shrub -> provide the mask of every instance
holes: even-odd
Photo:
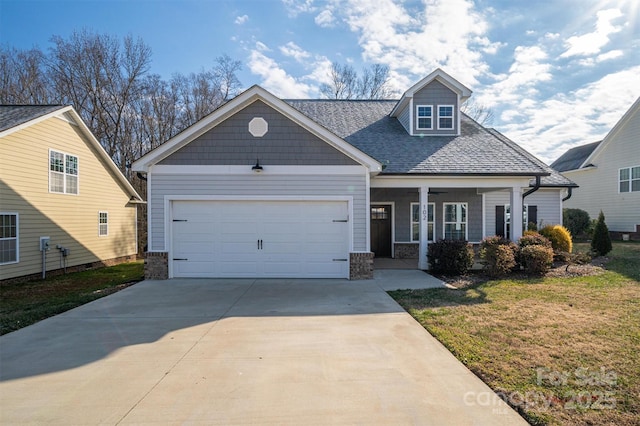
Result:
[[[474,253],[471,245],[467,241],[457,240],[440,240],[428,245],[428,259],[430,270],[436,273],[455,274],[459,275],[466,273],[473,264]]]
[[[524,235],[519,239],[518,244],[520,249],[521,249],[527,246],[534,245],[538,245],[550,248],[552,248],[552,245],[549,239],[537,232],[525,231]]]
[[[563,223],[567,228],[571,234],[574,236],[586,234],[588,232],[591,222],[589,215],[586,211],[579,209],[564,208],[563,211]]]
[[[485,271],[490,275],[495,277],[505,275],[513,269],[516,265],[516,260],[517,246],[512,242],[500,236],[492,236],[484,239],[481,244],[480,249],[480,256],[483,261]]]
[[[605,222],[604,212],[600,211],[597,222],[594,229],[592,238],[591,243],[591,248],[593,252],[597,255],[604,256],[612,250],[612,245],[610,236],[608,228]]]
[[[560,225],[547,225],[539,231],[540,234],[547,238],[551,241],[552,247],[555,253],[564,252],[571,253],[572,249],[572,240],[571,235],[568,230],[564,227]]]
[[[548,272],[553,262],[554,253],[550,246],[532,244],[522,247],[519,253],[520,262],[525,272],[534,275],[542,275]]]

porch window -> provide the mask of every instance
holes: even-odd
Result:
[[[429,105],[417,105],[417,130],[429,130],[433,129],[433,124],[432,120],[433,116],[433,107]]]
[[[509,239],[511,238],[510,233],[510,205],[506,203],[505,208],[504,234],[505,238]],[[527,230],[529,216],[528,212],[529,208],[528,204],[523,204],[523,231]]]
[[[420,238],[420,203],[411,203],[411,242],[419,242]],[[428,241],[434,241],[435,239],[434,231],[435,221],[435,203],[428,203],[427,214]]]
[[[451,240],[467,240],[467,210],[468,206],[467,203],[444,203],[443,207],[444,213],[443,215],[444,219],[444,239]]]

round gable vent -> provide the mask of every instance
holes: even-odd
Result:
[[[268,123],[264,118],[260,117],[254,117],[249,123],[249,132],[255,137],[263,137],[268,131]]]

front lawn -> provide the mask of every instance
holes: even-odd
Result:
[[[593,276],[529,278],[516,278],[486,281],[463,289],[443,289],[390,292],[392,296],[463,363],[515,408],[532,424],[605,425],[638,425],[640,418],[640,244],[618,242],[605,261],[605,271]],[[471,403],[483,402],[468,395]],[[586,251],[589,247],[578,245],[577,250]]]
[[[22,328],[49,317],[63,312],[115,292],[133,283],[143,279],[143,261],[138,261],[114,266],[57,276],[49,278],[21,283],[0,285],[0,335]]]

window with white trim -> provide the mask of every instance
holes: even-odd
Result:
[[[449,130],[454,128],[454,124],[453,120],[454,114],[454,105],[438,105],[438,129],[442,129]]]
[[[18,239],[18,213],[8,213],[0,212],[0,264],[4,264],[17,263],[19,258],[18,255],[19,248]]]
[[[417,122],[415,127],[419,130],[429,130],[433,129],[433,107],[429,105],[418,105],[417,107],[416,118]]]
[[[640,166],[636,166],[632,167],[624,168],[619,169],[619,192],[640,192]]]
[[[108,212],[102,211],[100,211],[98,217],[99,215],[99,231],[98,235],[101,236],[108,236]]]
[[[49,175],[49,191],[55,193],[78,194],[78,158],[79,157],[52,150],[50,150]]]
[[[419,242],[420,238],[420,203],[411,203],[411,242]],[[435,224],[435,203],[428,203],[427,213],[428,241],[431,242],[435,240],[434,228]]]
[[[468,207],[467,203],[443,203],[443,211],[444,239],[449,240],[467,240],[467,211]]]

